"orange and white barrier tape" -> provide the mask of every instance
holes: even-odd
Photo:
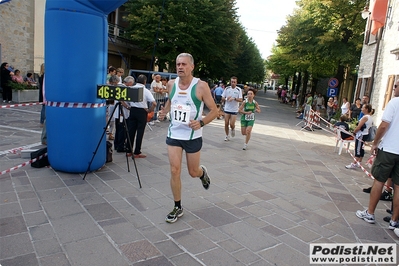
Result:
[[[2,175],[10,172],[23,167],[27,165],[31,164],[37,161],[38,160],[42,159],[43,157],[47,156],[47,153],[44,154],[36,158],[32,159],[17,166],[11,168],[4,171],[0,172],[0,175]]]
[[[354,137],[354,139],[360,140],[365,146],[370,146],[372,145],[368,143],[363,140],[362,140],[358,138],[356,138],[356,136],[351,132],[347,131],[343,129],[340,129],[340,131]],[[327,123],[326,127],[329,128],[334,127],[334,125],[329,122],[319,115],[321,114],[317,112],[315,112],[315,116],[318,116],[319,119],[322,120]],[[312,111],[314,112],[313,109]],[[333,131],[328,131],[331,132]]]
[[[32,144],[19,147],[16,148],[3,151],[0,152],[0,155],[2,155],[10,153],[15,154],[19,151],[40,145],[41,143],[39,142],[37,143]]]
[[[37,102],[33,103],[29,103],[17,104],[12,104],[2,105],[1,104],[0,109],[3,108],[8,108],[17,107],[28,106],[41,105],[45,103],[42,102]]]
[[[358,166],[362,169],[365,174],[373,180],[375,180],[374,176],[365,169],[360,163],[360,162],[357,161],[355,157],[349,150],[348,148],[347,150],[348,152],[354,160]],[[389,185],[384,184],[384,187],[392,189],[392,187],[388,186]]]
[[[310,109],[309,110],[305,116],[304,115],[306,123],[302,128],[302,129],[306,129],[308,128],[309,130],[313,131],[312,127],[313,123],[314,113],[313,115],[313,111],[314,110]]]
[[[103,103],[75,103],[61,102],[57,102],[47,101],[46,104],[48,106],[54,107],[73,108],[98,108],[103,107],[107,104]]]

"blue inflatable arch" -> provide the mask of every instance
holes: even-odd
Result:
[[[96,85],[105,83],[106,74],[108,43],[107,41],[108,31],[107,15],[123,4],[127,0],[47,0],[45,16],[45,62],[46,66],[45,93],[48,104],[46,108],[48,155],[51,166],[56,170],[73,173],[81,173],[86,171],[103,132],[106,122],[105,114],[107,110],[105,106],[97,108],[73,108],[61,107],[75,103],[102,104],[103,100],[96,99]],[[90,171],[97,170],[105,164],[105,138],[99,149],[90,167]]]

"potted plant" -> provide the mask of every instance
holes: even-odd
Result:
[[[39,90],[37,86],[33,86],[26,83],[21,83],[11,82],[10,80],[9,84],[12,90],[12,97],[13,101],[18,103],[29,102],[37,102],[39,98]]]

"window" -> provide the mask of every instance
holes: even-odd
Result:
[[[371,17],[370,16],[367,20],[367,25],[365,35],[365,39],[364,44],[369,45],[373,44],[377,42],[377,37],[379,33],[379,30],[376,35],[371,34],[371,30],[373,22],[371,19]]]
[[[395,80],[399,78],[399,75],[395,76],[396,75],[390,75],[388,78],[387,87],[385,92],[384,101],[382,109],[384,110],[389,101],[392,99],[393,95],[393,87]]]
[[[372,93],[371,86],[371,78],[359,78],[356,90],[355,99],[358,98],[362,98],[363,95],[369,95],[370,99],[371,97],[371,91]]]

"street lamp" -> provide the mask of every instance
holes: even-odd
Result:
[[[369,17],[370,13],[369,8],[367,3],[366,6],[365,5],[363,12],[362,10],[361,15],[363,19],[367,19]]]

